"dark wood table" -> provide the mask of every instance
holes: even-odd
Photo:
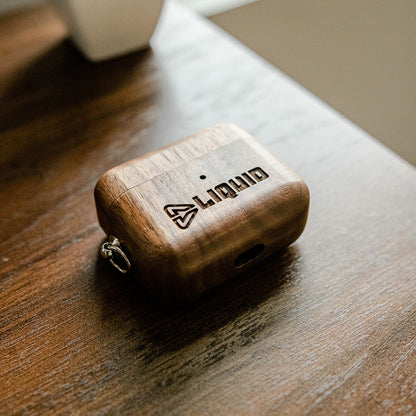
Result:
[[[1,165],[0,320],[0,414],[109,414],[212,415],[315,414],[410,415],[416,414],[416,170],[215,26],[188,12],[172,1],[165,11],[151,50],[95,65],[84,60],[67,41],[65,29],[48,7],[41,6],[0,18],[0,161]],[[92,189],[102,173],[113,166],[209,126],[224,121],[233,121],[250,132],[303,177],[311,191],[310,217],[304,233],[295,244],[260,267],[186,308],[171,312],[150,301],[133,278],[122,278],[98,256],[98,247],[105,237],[97,222]]]

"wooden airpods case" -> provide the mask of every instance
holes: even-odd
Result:
[[[207,290],[222,283],[252,265],[259,265],[263,259],[295,241],[303,231],[307,217],[309,202],[309,194],[307,186],[294,172],[282,163],[249,134],[233,124],[222,124],[210,128],[158,150],[111,169],[100,178],[95,189],[95,200],[100,224],[107,235],[117,237],[121,248],[132,264],[132,271],[148,293],[166,302],[179,302],[193,299]]]

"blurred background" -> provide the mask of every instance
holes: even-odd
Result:
[[[411,163],[416,166],[416,0],[335,0],[178,0],[184,4],[210,19],[340,112]],[[0,14],[41,1],[39,0],[0,0]]]

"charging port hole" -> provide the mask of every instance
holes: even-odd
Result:
[[[234,263],[235,267],[239,268],[254,260],[256,258],[263,252],[264,248],[264,244],[257,244],[239,255],[236,259]]]

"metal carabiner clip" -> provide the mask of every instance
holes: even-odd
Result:
[[[113,267],[114,267],[120,272],[124,274],[130,272],[131,268],[131,264],[126,254],[122,250],[120,245],[120,241],[114,236],[110,236],[108,241],[104,242],[101,247],[100,253],[102,257],[110,261]],[[122,264],[119,264],[121,260]]]

